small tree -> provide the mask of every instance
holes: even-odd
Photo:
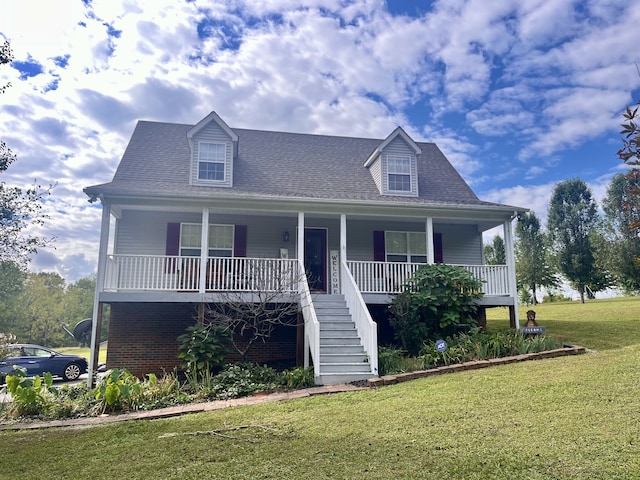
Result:
[[[434,264],[421,267],[405,285],[402,293],[395,297],[390,307],[392,315],[390,322],[395,332],[396,339],[410,355],[418,355],[426,340],[434,340],[440,337],[446,337],[477,325],[474,315],[478,312],[475,301],[482,297],[482,282],[474,278],[470,272],[462,267],[443,264]]]
[[[516,225],[516,235],[517,239],[515,244],[516,276],[519,287],[530,294],[526,296],[535,306],[537,302],[537,290],[541,287],[553,288],[557,286],[558,282],[550,263],[546,235],[541,231],[539,219],[534,212],[524,213]]]
[[[639,115],[638,110],[638,105],[635,108],[627,107],[623,115],[625,122],[621,123],[622,129],[620,133],[623,137],[623,147],[617,153],[620,159],[627,165],[632,167],[626,175],[631,186],[628,192],[636,203],[640,195],[640,170],[637,168],[640,167],[640,125],[638,122]],[[631,229],[636,229],[640,228],[640,217],[637,216],[637,209],[634,218],[630,225]],[[636,64],[637,71],[640,76],[640,67]],[[633,208],[632,203],[629,208]],[[640,107],[640,100],[638,104]]]
[[[298,273],[297,264],[281,261],[278,268],[268,270],[264,263],[248,264],[241,280],[249,285],[250,294],[243,290],[219,292],[219,301],[208,305],[204,315],[204,322],[226,330],[231,334],[231,345],[244,361],[253,346],[258,342],[266,342],[279,326],[297,326],[298,303],[291,298],[292,292],[297,292],[300,281],[305,279],[304,274]]]
[[[492,243],[485,245],[483,249],[484,256],[486,264],[491,265],[506,265],[506,257],[504,241],[499,235],[495,235],[493,239]]]

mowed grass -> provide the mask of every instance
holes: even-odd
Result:
[[[634,479],[640,477],[640,300],[613,300],[536,306],[539,322],[565,342],[582,345],[593,350],[590,354],[513,364],[422,379],[382,388],[228,409],[161,420],[141,421],[79,429],[70,428],[0,433],[3,450],[0,478],[47,478],[210,479],[391,479]],[[489,326],[494,329],[508,323],[505,312],[491,311]]]
[[[90,358],[90,347],[61,347],[54,350],[61,353],[79,355],[85,357],[88,361]],[[98,363],[106,363],[107,350],[106,347],[100,347],[98,355]]]

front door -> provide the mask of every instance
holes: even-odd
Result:
[[[304,264],[310,290],[318,292],[326,292],[327,288],[327,230],[318,228],[305,228]]]

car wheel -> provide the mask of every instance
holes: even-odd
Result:
[[[81,370],[80,366],[76,363],[69,363],[65,368],[63,374],[63,378],[68,381],[76,380],[81,374]]]

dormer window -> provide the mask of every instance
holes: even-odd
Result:
[[[398,126],[380,145],[379,144],[365,161],[364,167],[368,168],[379,190],[380,194],[385,195],[404,197],[418,197],[418,160],[422,152],[421,148]]]
[[[215,143],[199,142],[198,153],[198,180],[222,182],[225,182],[226,152],[227,149],[225,143]]]
[[[411,192],[411,157],[407,155],[387,155],[387,163],[388,185],[389,191],[404,192]]]

